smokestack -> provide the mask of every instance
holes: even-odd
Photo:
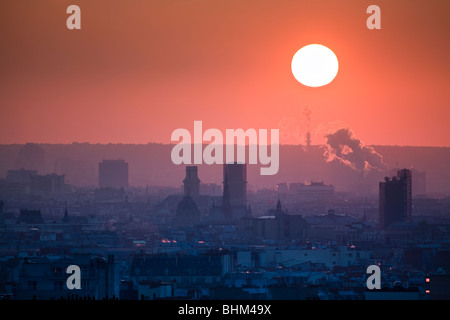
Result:
[[[308,127],[308,130],[306,134],[306,143],[307,149],[309,149],[311,145],[311,139],[309,129]]]
[[[309,149],[311,145],[310,125],[310,121],[311,111],[309,107],[310,106],[306,106],[303,111],[303,115],[305,116],[307,125],[306,142],[307,149],[309,150]]]

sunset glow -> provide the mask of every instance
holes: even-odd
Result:
[[[205,126],[225,130],[229,128],[277,128],[280,122],[296,123],[298,130],[294,133],[280,131],[280,144],[304,143],[307,125],[300,109],[309,104],[311,110],[310,127],[312,144],[325,143],[323,133],[338,122],[352,129],[358,138],[371,145],[409,145],[450,146],[449,108],[450,94],[447,83],[450,76],[448,31],[450,27],[449,1],[434,1],[432,7],[425,1],[378,1],[382,14],[382,29],[370,31],[366,25],[368,3],[359,1],[205,1],[135,1],[131,4],[118,0],[109,0],[107,6],[97,1],[78,1],[82,14],[81,30],[67,30],[67,2],[8,0],[0,14],[2,50],[0,86],[0,143],[64,143],[79,142],[102,143],[170,143],[171,132],[177,128],[190,127],[194,120],[202,120]],[[316,90],[302,85],[293,77],[291,69],[292,58],[299,49],[311,43],[321,43],[331,49],[339,59],[339,73],[331,83]]]

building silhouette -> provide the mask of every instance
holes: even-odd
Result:
[[[188,254],[178,255],[156,254],[137,254],[133,256],[130,267],[130,279],[135,283],[140,283],[143,281],[158,281],[172,282],[176,283],[178,287],[189,285],[202,284],[208,286],[212,286],[220,282],[222,276],[231,270],[231,258],[229,253],[225,250],[220,251],[212,250],[208,252],[194,255]]]
[[[379,228],[383,229],[392,224],[400,222],[407,222],[411,221],[412,205],[412,181],[411,170],[405,169],[397,170],[397,176],[392,177],[392,179],[386,177],[384,182],[379,182]]]
[[[20,215],[18,220],[20,223],[33,224],[41,224],[44,222],[41,214],[41,210],[35,210],[21,209],[20,211]]]
[[[224,203],[232,207],[246,207],[247,201],[247,171],[246,164],[241,164],[236,162],[234,163],[224,164],[223,171],[223,190]]]
[[[128,163],[123,160],[103,160],[99,165],[99,187],[128,187]]]
[[[279,199],[278,200],[275,208],[269,210],[267,215],[256,217],[243,217],[239,223],[239,228],[240,236],[247,239],[250,238],[264,240],[291,240],[301,238],[305,236],[307,225],[306,220],[300,215],[292,215],[288,214],[286,209],[283,208]]]
[[[4,186],[3,191],[7,196],[13,197],[22,196],[30,194],[31,190],[32,180],[33,177],[37,176],[37,170],[26,170],[22,168],[18,170],[8,170],[6,178],[4,180]]]
[[[118,273],[115,269],[115,264],[114,255],[108,254],[107,258],[97,257],[90,253],[75,253],[70,256],[65,256],[58,259],[49,259],[46,257],[38,257],[24,258],[20,265],[20,279],[17,284],[16,289],[16,298],[19,300],[59,300],[63,299],[74,300],[88,299],[99,300],[112,298],[119,295],[118,284],[117,286]],[[77,290],[71,290],[67,288],[66,282],[68,275],[66,272],[68,265],[76,265],[80,267],[81,271],[81,289]]]
[[[251,217],[251,208],[247,206],[247,173],[246,164],[235,163],[228,163],[223,165],[223,190],[221,199],[217,199],[217,204],[214,200],[209,216],[211,219],[225,224],[229,224],[235,222],[244,217]]]
[[[31,193],[50,194],[55,194],[65,192],[66,188],[65,179],[65,175],[50,174],[45,175],[35,175],[31,176]]]
[[[299,200],[309,200],[307,201],[325,199],[333,196],[335,191],[333,185],[327,185],[322,181],[312,181],[308,184],[302,183],[289,183],[289,189],[288,194],[295,196]]]
[[[186,195],[179,203],[176,210],[176,214],[175,221],[177,226],[191,226],[200,223],[200,211],[197,206],[194,200],[190,195]]]
[[[425,171],[421,171],[414,168],[410,168],[411,173],[412,189],[412,193],[413,197],[418,195],[422,196],[426,194],[426,176],[427,176]],[[399,168],[395,168],[391,170],[390,169],[389,175],[393,176],[401,169]]]
[[[249,215],[250,211],[247,207],[247,169],[245,164],[235,162],[233,163],[224,164],[223,171],[223,185],[222,208],[224,218],[229,221],[233,219],[239,219]]]
[[[23,169],[17,170],[8,170],[6,179],[3,181],[6,183],[7,189],[11,195],[27,195],[31,194],[36,195],[51,195],[64,193],[68,190],[65,181],[65,175],[51,174],[41,175],[37,173],[37,170],[27,170]]]
[[[30,185],[32,177],[37,175],[37,170],[26,170],[23,168],[16,170],[8,170],[6,179],[8,183],[16,183],[20,185]]]
[[[33,170],[37,171],[37,173],[41,174],[45,173],[46,165],[45,166],[46,158],[45,151],[40,145],[32,143],[27,143],[21,148],[20,148],[18,157],[16,158],[15,165],[16,169],[24,168],[29,170]]]
[[[184,180],[183,179],[184,188],[184,192],[185,196],[197,196],[199,195],[200,183],[201,182],[199,178],[198,177],[198,170],[197,166],[187,166],[186,169],[186,176]]]

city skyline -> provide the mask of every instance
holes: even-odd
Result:
[[[168,318],[183,315],[212,316],[254,314],[280,316],[280,311],[298,312],[300,300],[448,300],[450,296],[450,142],[449,109],[450,1],[434,0],[194,0],[97,0],[55,1],[3,0],[0,12],[0,208],[0,300],[123,300],[154,300],[146,309],[158,315],[158,306]],[[294,302],[277,306],[278,300]]]
[[[2,273],[2,299],[27,300],[240,300],[425,300],[448,299],[449,273],[449,250],[445,243],[449,232],[448,199],[411,198],[411,170],[405,169],[397,171],[397,179],[407,178],[401,188],[382,188],[396,204],[414,201],[414,211],[400,215],[385,211],[377,220],[376,198],[349,194],[344,197],[321,183],[308,186],[293,183],[283,192],[289,196],[280,201],[280,190],[264,190],[250,194],[246,201],[246,165],[224,164],[222,196],[209,193],[193,195],[171,192],[162,198],[162,193],[143,189],[126,191],[121,188],[88,188],[47,191],[40,197],[28,197],[26,192],[17,192],[15,198],[0,202],[0,227],[3,241],[0,248],[4,252],[0,266]],[[72,292],[64,269],[78,266],[82,286]],[[376,290],[365,285],[366,274],[370,274],[368,265],[377,267],[383,274]],[[186,167],[185,183],[199,185],[196,167]],[[10,173],[7,183],[19,183],[29,172],[23,170]],[[237,216],[243,200],[249,204],[247,215]],[[43,204],[38,210],[20,209],[25,203]],[[388,226],[383,223],[385,213],[392,217]],[[388,198],[379,197],[380,211]],[[227,185],[236,192],[228,194]]]
[[[76,1],[81,9],[81,30],[67,30],[66,25],[68,3],[7,1],[0,15],[1,27],[0,39],[5,45],[1,54],[0,101],[2,108],[0,143],[64,143],[79,142],[102,143],[170,143],[170,133],[177,128],[190,128],[193,121],[202,120],[206,126],[223,130],[230,128],[280,128],[280,144],[304,144],[308,126],[311,130],[311,144],[324,144],[326,140],[323,136],[331,131],[348,128],[367,145],[449,146],[448,110],[449,93],[446,86],[450,71],[447,59],[449,50],[448,33],[450,21],[446,17],[450,4],[436,1],[376,1],[381,10],[381,30],[369,30],[366,26],[368,1],[277,1],[200,1],[189,3],[174,0],[162,2],[136,1],[132,5],[114,0],[103,2]],[[339,71],[333,82],[321,88],[308,88],[297,82],[290,71],[291,59],[297,50],[310,43],[322,43],[334,51],[339,61]]]
[[[448,194],[450,190],[449,186],[450,176],[448,161],[450,154],[449,148],[427,147],[379,147],[371,148],[348,136],[344,130],[339,134],[332,136],[326,146],[280,146],[280,171],[275,175],[260,175],[260,166],[248,164],[247,168],[250,188],[272,188],[280,183],[293,183],[309,181],[323,181],[334,186],[340,191],[363,192],[375,192],[377,183],[387,176],[392,176],[400,168],[408,168],[417,173],[414,194],[422,194],[426,192]],[[170,145],[156,144],[139,145],[123,144],[109,144],[105,145],[78,143],[63,145],[38,144],[15,145],[0,145],[0,178],[9,178],[9,170],[14,169],[21,171],[33,170],[38,174],[50,174],[65,175],[66,183],[76,186],[97,186],[99,182],[99,164],[106,159],[122,159],[129,163],[128,178],[119,184],[132,187],[152,185],[178,187],[180,183],[179,176],[185,174],[185,165],[175,165],[170,160]],[[198,165],[198,176],[203,183],[222,183],[222,166],[217,164],[210,165],[204,163]],[[353,149],[352,153],[345,152],[339,145],[345,145]]]

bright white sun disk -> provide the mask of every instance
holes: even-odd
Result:
[[[338,70],[338,61],[336,56],[332,50],[320,44],[310,44],[297,51],[292,60],[291,67],[292,72],[297,81],[306,86],[313,87],[319,87],[330,83],[336,77]]]

